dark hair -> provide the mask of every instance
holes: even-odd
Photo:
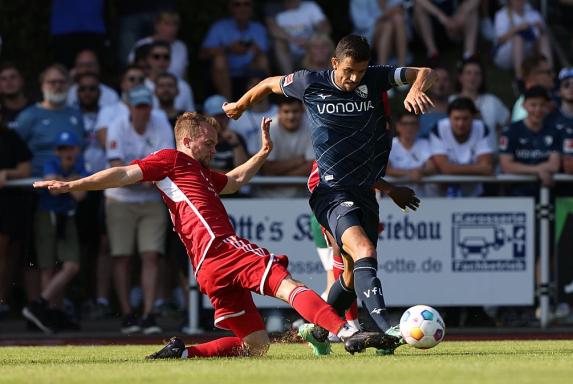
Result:
[[[548,61],[546,57],[544,55],[540,54],[535,54],[527,58],[522,62],[521,66],[523,77],[524,78],[526,78],[532,74],[541,63],[546,62]]]
[[[542,98],[546,100],[546,101],[550,101],[551,100],[549,94],[545,88],[541,86],[536,85],[526,89],[523,95],[524,97],[524,101],[531,98]]]
[[[11,69],[12,69],[18,72],[22,78],[21,70],[20,72],[20,70],[15,63],[11,62],[5,62],[0,65],[0,73],[6,70]]]
[[[419,117],[413,112],[408,111],[404,109],[401,110],[399,110],[396,114],[396,118],[393,120],[397,122],[401,121],[402,118],[406,116],[410,116],[415,117],[418,121],[419,119]]]
[[[136,64],[129,64],[122,73],[121,78],[123,79],[127,74],[130,70],[137,70],[143,72],[144,72],[144,69],[140,66]]]
[[[160,79],[164,78],[168,78],[172,80],[177,84],[178,80],[176,76],[171,73],[167,72],[163,72],[156,77],[155,82],[156,84]]]
[[[334,56],[340,60],[348,57],[352,58],[355,62],[361,62],[370,61],[370,47],[366,38],[358,35],[351,34],[344,37],[339,41],[335,49]]]
[[[456,89],[459,93],[462,89],[462,86],[459,80],[459,76],[460,76],[467,65],[476,65],[480,68],[482,80],[478,90],[478,94],[484,94],[486,91],[486,80],[485,69],[480,59],[475,54],[463,60],[458,63],[458,78],[456,78]]]
[[[5,131],[3,130],[8,129],[5,120],[6,120],[5,115],[5,111],[4,107],[1,102],[0,105],[0,132]]]
[[[98,83],[100,82],[100,78],[97,74],[93,73],[83,73],[85,74],[81,74],[76,77],[76,83],[77,83],[81,82],[79,81],[85,78],[90,78],[95,79],[99,82]]]
[[[297,103],[302,104],[302,102],[298,99],[291,97],[290,97],[281,96],[277,98],[276,102],[279,108],[280,107],[283,105],[293,104]]]
[[[159,47],[166,48],[171,54],[171,46],[168,42],[161,40],[157,40],[143,46],[147,46],[147,55],[149,55],[153,49]]]
[[[448,104],[447,113],[449,115],[455,110],[464,110],[469,111],[474,115],[478,113],[478,111],[474,103],[470,98],[464,97],[459,97],[454,100]]]

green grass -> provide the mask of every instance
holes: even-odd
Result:
[[[153,346],[9,347],[0,348],[0,383],[135,383],[139,382],[168,384],[177,383],[245,383],[249,384],[302,383],[354,384],[359,383],[425,384],[436,383],[508,383],[512,384],[535,383],[573,383],[573,341],[501,341],[497,342],[445,342],[431,350],[422,351],[407,347],[400,347],[394,356],[378,357],[371,351],[351,356],[345,353],[340,345],[334,346],[335,355],[315,359],[305,345],[299,344],[274,344],[268,356],[256,359],[242,358],[163,361],[145,361],[142,357],[158,348]]]

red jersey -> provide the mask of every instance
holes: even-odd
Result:
[[[141,168],[143,175],[143,181],[150,181],[154,183],[161,193],[163,200],[167,206],[175,229],[184,244],[193,265],[196,276],[208,252],[211,245],[216,238],[224,238],[235,234],[226,210],[219,196],[226,184],[228,179],[226,175],[208,169],[192,158],[182,152],[172,149],[158,151],[141,160],[136,160],[131,163],[136,164]]]

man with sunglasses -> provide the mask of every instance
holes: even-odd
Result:
[[[164,41],[155,41],[149,45],[145,60],[146,66],[146,77],[144,84],[154,92],[156,84],[158,76],[168,72],[171,61],[171,48],[170,44]],[[186,81],[177,77],[177,83],[178,93],[175,99],[175,109],[183,111],[195,111],[195,108],[192,89]],[[154,107],[159,107],[159,101],[154,96]]]

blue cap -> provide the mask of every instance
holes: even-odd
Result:
[[[228,101],[224,96],[216,94],[218,95],[213,95],[207,98],[204,103],[203,110],[204,114],[211,116],[225,113],[223,109],[222,110],[222,105]]]
[[[573,77],[573,67],[566,67],[560,70],[558,77],[559,81],[562,81],[567,79]]]
[[[63,131],[58,134],[54,143],[56,147],[75,147],[80,146],[80,141],[77,135],[74,133],[70,131]]]
[[[143,85],[138,86],[134,87],[129,90],[127,96],[127,101],[131,106],[146,105],[152,105],[153,101],[153,95],[150,89]]]

